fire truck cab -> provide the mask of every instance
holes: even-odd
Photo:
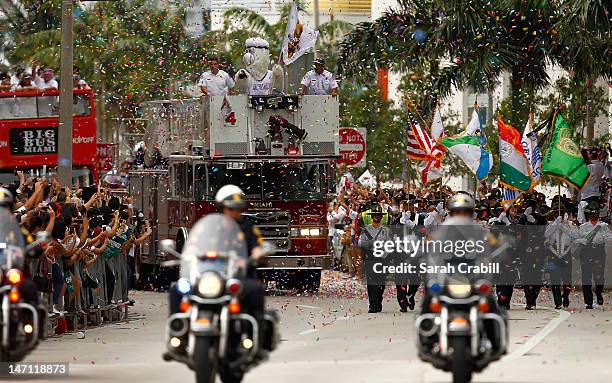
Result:
[[[207,96],[200,99],[159,101],[150,102],[146,108],[147,127],[145,169],[131,171],[129,175],[130,193],[135,197],[135,204],[151,222],[155,234],[143,250],[142,262],[157,268],[163,258],[159,253],[158,241],[165,238],[175,239],[179,251],[188,237],[190,228],[203,216],[217,210],[213,198],[222,185],[234,184],[242,188],[249,203],[242,217],[255,223],[264,237],[276,249],[266,266],[259,269],[265,280],[275,281],[280,288],[301,288],[315,291],[319,285],[321,270],[331,267],[332,260],[327,243],[327,203],[335,186],[335,162],[339,158],[338,137],[338,100],[330,96]]]

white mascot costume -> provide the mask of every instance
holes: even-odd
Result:
[[[284,73],[283,68],[276,63],[271,70],[268,69],[270,62],[269,44],[266,40],[259,38],[250,38],[246,40],[246,51],[242,59],[247,69],[240,69],[235,76],[235,81],[241,92],[250,95],[266,95],[279,94],[283,93],[284,87]]]

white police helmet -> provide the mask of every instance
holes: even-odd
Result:
[[[229,184],[220,188],[217,192],[215,198],[217,204],[223,207],[234,209],[240,209],[244,208],[246,204],[244,198],[244,193],[241,188],[235,185]]]
[[[468,194],[464,192],[459,192],[453,196],[448,200],[447,204],[447,208],[450,212],[457,211],[474,211],[475,207],[475,203],[473,198]]]

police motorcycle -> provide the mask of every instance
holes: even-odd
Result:
[[[492,269],[486,270],[483,266],[495,267],[493,262],[509,248],[508,241],[498,241],[483,233],[484,227],[477,225],[470,226],[441,226],[432,234],[431,239],[486,238],[483,252],[476,257],[465,253],[461,258],[455,255],[427,254],[427,265],[455,266],[455,269],[446,268],[436,274],[427,274],[427,290],[424,300],[421,314],[416,318],[415,325],[417,332],[417,350],[420,359],[431,364],[435,367],[452,373],[454,383],[467,383],[471,381],[473,372],[480,372],[492,362],[501,358],[507,351],[508,334],[505,313],[498,308],[492,292]],[[481,265],[481,270],[470,273],[464,273],[467,266]]]
[[[196,383],[212,383],[217,373],[224,383],[239,383],[247,371],[265,359],[262,355],[275,349],[279,341],[278,318],[275,312],[265,311],[262,324],[255,317],[241,310],[240,295],[249,260],[243,232],[235,221],[221,214],[215,213],[206,216],[194,226],[181,254],[174,250],[172,240],[164,240],[161,244],[162,250],[180,259],[180,276],[176,288],[182,296],[180,312],[170,316],[166,325],[166,335],[167,351],[163,356],[166,361],[173,360],[184,363],[196,372]]]
[[[26,355],[36,347],[40,339],[46,337],[47,311],[45,305],[34,305],[23,300],[20,288],[26,282],[23,273],[25,261],[25,255],[43,242],[49,239],[48,232],[38,233],[36,240],[26,247],[23,236],[15,219],[9,211],[0,208],[0,298],[1,302],[0,327],[1,338],[0,353],[0,362],[16,362],[24,359]]]

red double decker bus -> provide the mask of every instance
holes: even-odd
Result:
[[[58,133],[59,123],[59,92],[55,90],[26,90],[13,92],[0,92],[0,182],[11,182],[17,170],[42,174],[53,170],[57,165]],[[96,131],[96,122],[92,89],[75,90],[73,92],[73,145],[72,150],[73,182],[85,186],[93,184],[99,178],[96,163],[97,154]]]

